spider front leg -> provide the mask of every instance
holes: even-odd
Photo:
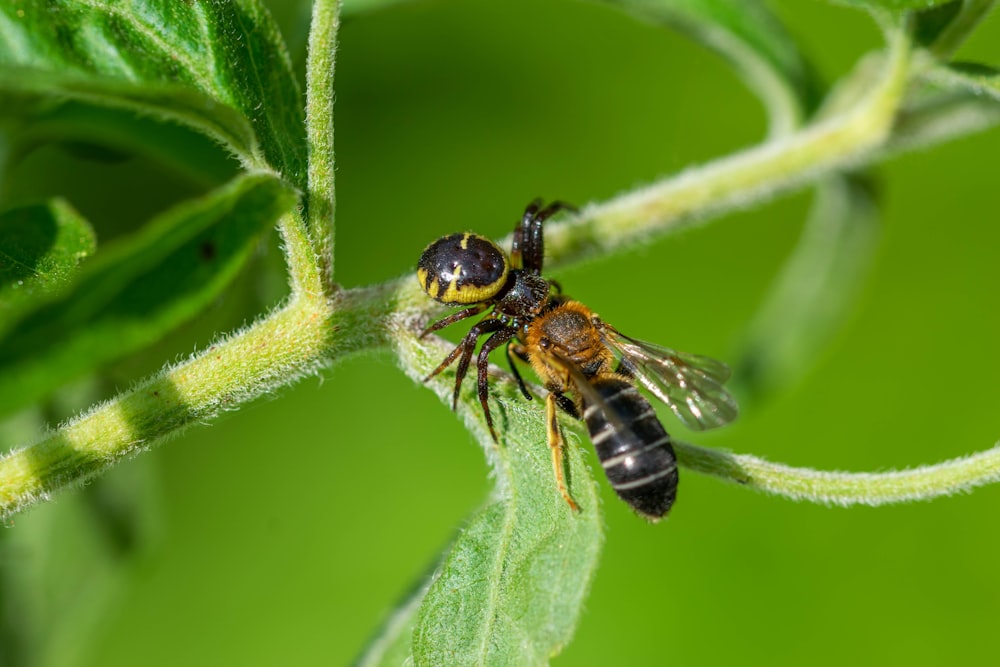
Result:
[[[561,201],[554,201],[542,209],[543,199],[537,198],[527,205],[520,221],[514,231],[511,254],[512,265],[516,268],[522,268],[534,274],[540,274],[543,268],[544,252],[544,240],[542,228],[544,221],[561,211],[577,212],[576,207]]]
[[[433,323],[421,332],[420,337],[421,339],[429,334],[451,325],[466,318],[474,316],[482,312],[489,307],[489,304],[478,304],[471,307],[451,314]]]
[[[456,409],[462,383],[467,370],[479,336],[499,330],[505,326],[501,321],[493,319],[485,319],[472,327],[462,340],[449,354],[423,381],[427,382],[445,369],[461,355],[460,361],[456,371],[456,381],[453,395],[452,410]]]
[[[533,396],[528,390],[520,374],[514,361],[515,356],[525,363],[530,363],[528,357],[526,348],[522,345],[511,339],[505,350],[507,359],[512,373],[518,383],[520,390],[526,399],[532,400]]]
[[[486,419],[489,430],[494,442],[498,441],[488,404],[488,356],[491,351],[508,342],[516,335],[516,329],[507,327],[497,331],[482,345],[477,362],[478,378],[478,394]]]

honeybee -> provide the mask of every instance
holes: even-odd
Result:
[[[546,387],[546,427],[558,491],[572,509],[579,509],[567,488],[562,465],[565,443],[557,418],[557,407],[585,424],[606,475],[619,497],[645,518],[656,522],[668,513],[676,497],[678,478],[677,464],[670,438],[650,404],[636,388],[637,383],[666,404],[687,427],[701,431],[730,423],[739,414],[736,402],[723,386],[731,373],[726,365],[708,357],[687,354],[625,336],[602,320],[585,305],[562,294],[557,284],[542,277],[544,246],[542,222],[561,211],[574,209],[558,200],[544,207],[539,199],[529,204],[514,231],[510,257],[489,239],[470,232],[443,237],[427,247],[418,262],[417,277],[426,294],[445,304],[468,306],[428,326],[422,336],[491,309],[424,380],[430,380],[458,359],[453,410],[479,338],[490,333],[477,356],[478,394],[492,438],[498,441],[488,403],[488,355],[502,345],[520,390],[527,399],[533,398],[513,361],[527,362]]]

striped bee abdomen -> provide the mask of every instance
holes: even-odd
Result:
[[[584,416],[592,441],[609,481],[618,495],[638,512],[655,521],[666,515],[674,502],[678,481],[677,464],[670,437],[658,420],[649,402],[627,381],[613,376],[592,378],[591,385],[603,399],[603,406],[584,403]]]

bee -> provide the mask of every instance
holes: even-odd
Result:
[[[510,256],[491,240],[469,232],[445,236],[426,247],[417,265],[417,277],[424,291],[440,303],[466,307],[428,326],[423,336],[489,310],[425,379],[425,383],[458,360],[452,405],[454,409],[479,338],[488,335],[477,356],[478,395],[492,438],[498,441],[488,402],[488,356],[494,350],[504,345],[508,363],[524,397],[532,399],[514,359],[529,364],[546,388],[546,429],[558,491],[573,510],[579,509],[566,487],[563,465],[565,442],[557,418],[557,408],[584,422],[608,480],[620,498],[648,520],[656,521],[667,515],[675,499],[678,482],[677,463],[671,440],[648,400],[638,391],[637,384],[665,403],[686,426],[699,431],[731,423],[739,413],[736,402],[723,386],[731,373],[726,365],[708,357],[688,354],[625,336],[580,302],[563,295],[558,284],[542,276],[544,253],[543,222],[559,212],[576,210],[562,201],[544,205],[537,199],[529,204],[514,231]]]

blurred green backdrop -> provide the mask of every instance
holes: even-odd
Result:
[[[354,658],[400,598],[432,567],[443,546],[489,491],[488,473],[478,447],[446,408],[400,373],[386,354],[351,361],[122,465],[107,481],[15,519],[26,577],[58,572],[46,595],[23,611],[52,617],[52,662],[76,665],[82,643],[88,665],[346,664]],[[683,37],[599,5],[562,0],[448,1],[414,2],[348,18],[342,27],[337,76],[337,279],[349,287],[409,274],[424,245],[446,232],[470,228],[497,238],[507,233],[525,203],[537,195],[585,204],[757,142],[767,129],[763,109],[720,59]],[[636,518],[604,485],[607,537],[603,562],[575,639],[555,665],[778,665],[995,664],[1000,592],[997,486],[937,502],[878,509],[833,509],[769,498],[688,473],[670,521],[653,527]],[[1000,189],[996,185],[1000,130],[897,159],[879,168],[885,229],[877,264],[854,315],[802,383],[745,413],[734,427],[690,440],[819,469],[881,470],[924,464],[990,447],[999,436],[1000,320]],[[812,197],[806,192],[672,236],[635,252],[555,273],[565,288],[628,334],[726,360],[796,240]],[[90,167],[87,157],[45,148],[11,175],[21,195],[65,192],[106,238],[199,188],[144,160]],[[836,79],[880,39],[862,12],[790,1],[776,4],[826,80]],[[208,314],[142,359],[116,368],[111,383],[121,386],[239,324],[278,298],[281,282],[255,274]],[[79,547],[90,525],[72,496],[135,487],[122,513],[142,516],[138,554]],[[958,55],[1000,64],[1000,16],[993,16]],[[302,46],[304,13],[292,4],[275,9],[292,44]],[[259,261],[272,267],[281,261],[273,250]]]

